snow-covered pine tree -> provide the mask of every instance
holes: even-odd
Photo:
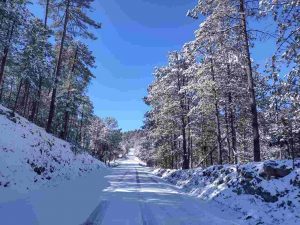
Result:
[[[95,39],[95,37],[92,33],[87,30],[89,26],[96,28],[100,28],[102,26],[86,15],[86,11],[91,9],[91,4],[94,0],[86,0],[82,1],[76,0],[62,0],[55,3],[55,12],[52,16],[54,21],[54,28],[57,32],[58,50],[54,78],[54,84],[51,98],[49,114],[46,129],[49,133],[51,131],[53,119],[55,115],[55,110],[57,90],[61,73],[63,61],[63,55],[65,44],[67,37],[71,38],[75,37],[79,37]],[[60,19],[63,18],[63,20]]]

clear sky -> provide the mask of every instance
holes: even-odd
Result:
[[[193,32],[198,26],[199,22],[195,21],[190,18],[186,17],[187,10],[193,7],[196,1],[192,0],[132,0],[128,1],[122,0],[109,0],[103,1],[95,0],[93,18],[103,23],[103,28],[96,32],[98,39],[89,45],[97,58],[97,68],[95,71],[96,77],[89,89],[89,94],[95,106],[95,113],[101,117],[112,116],[116,118],[119,122],[120,127],[124,130],[129,130],[139,128],[143,123],[143,118],[147,108],[142,99],[146,95],[147,87],[152,81],[152,74],[155,66],[162,65],[166,63],[168,52],[176,49],[180,49],[185,42],[192,40],[194,36]]]
[[[163,65],[167,63],[167,53],[174,50],[179,50],[185,42],[193,40],[194,36],[194,32],[198,27],[201,21],[192,19],[186,16],[187,10],[193,8],[198,0],[104,0],[106,1],[95,0],[94,7],[94,11],[91,15],[96,21],[101,22],[103,26],[101,30],[94,31],[99,40],[93,41],[88,41],[90,48],[94,53],[97,67],[94,71],[96,77],[89,88],[89,95],[94,104],[95,114],[101,117],[113,116],[117,119],[121,128],[125,131],[139,128],[143,123],[143,118],[147,108],[142,99],[146,95],[147,89],[153,78],[152,74],[155,66]],[[271,45],[264,42],[259,44],[257,49],[263,49],[253,52],[253,57],[261,63],[265,62],[266,53],[270,51]],[[42,14],[41,10],[37,10],[38,14]]]

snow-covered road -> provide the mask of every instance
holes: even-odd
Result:
[[[141,166],[134,156],[129,156],[126,160],[120,161],[120,165],[112,169],[112,174],[105,176],[110,185],[104,189],[99,204],[91,214],[84,225],[176,225],[228,225],[239,224],[235,218],[237,215],[221,209],[221,206],[211,203],[207,203],[183,193],[174,186],[166,183],[161,179],[151,174],[150,169],[146,167]]]
[[[188,195],[175,186],[167,183],[160,178],[152,174],[151,169],[140,165],[140,161],[132,155],[129,155],[127,159],[120,160],[118,166],[111,169],[102,169],[90,173],[85,176],[80,176],[71,180],[67,180],[57,185],[34,190],[24,194],[10,189],[0,189],[0,224],[7,225],[124,225],[238,225],[245,225],[247,222],[242,220],[242,215],[224,206],[220,205],[213,201],[204,201]]]

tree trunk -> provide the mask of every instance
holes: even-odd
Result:
[[[205,165],[207,168],[208,164],[208,157],[206,157],[207,153],[207,146],[205,146],[207,145],[203,146],[203,150],[205,157]]]
[[[64,114],[64,120],[63,131],[61,137],[62,139],[66,140],[68,135],[68,128],[70,116],[70,114],[68,110],[66,110]]]
[[[183,160],[182,169],[189,169],[189,164],[187,148],[186,131],[186,124],[184,116],[182,116],[181,119],[182,125],[180,126],[182,126],[181,130],[182,134],[182,142],[183,156]]]
[[[69,82],[67,96],[67,100],[65,113],[64,118],[64,127],[62,137],[65,140],[67,138],[68,134],[68,129],[70,114],[69,108],[70,104],[69,104],[71,93],[71,87],[72,89],[71,83],[72,77],[74,73],[76,65],[77,58],[78,52],[78,47],[77,45],[76,50],[74,56],[73,64],[71,70],[69,78]]]
[[[51,100],[49,114],[46,129],[47,132],[50,132],[52,127],[52,123],[55,111],[56,97],[57,91],[57,87],[59,80],[61,70],[62,58],[63,49],[67,31],[67,27],[69,19],[69,12],[70,0],[68,0],[66,6],[64,24],[63,31],[61,40],[58,58],[56,67],[55,72],[55,80],[51,98]]]
[[[34,121],[36,116],[38,113],[40,104],[42,89],[42,83],[43,78],[41,76],[39,79],[39,84],[37,94],[37,99],[33,101],[31,115],[29,116],[29,120],[32,121]],[[47,0],[46,5],[45,14],[44,23],[44,27],[46,30],[47,26],[47,23],[49,10],[49,6],[50,0]]]
[[[292,164],[294,170],[295,168],[295,151],[294,147],[293,128],[291,122],[289,122],[289,134],[288,143],[290,147],[292,159]]]
[[[4,88],[4,84],[5,80],[3,78],[2,84],[2,88],[0,88],[0,102],[2,102],[3,94]]]
[[[30,121],[34,121],[35,119],[36,114],[38,114],[41,97],[42,89],[42,82],[43,78],[41,76],[39,79],[39,83],[37,95],[37,100],[34,100],[32,107],[32,111],[30,116],[29,119]],[[50,0],[47,0],[46,3],[45,13],[44,22],[44,26],[45,30],[47,28],[47,24],[48,18],[49,8]]]
[[[49,10],[49,6],[50,0],[47,0],[46,4],[45,13],[44,23],[44,27],[47,28],[47,23]]]
[[[248,86],[250,97],[250,103],[252,120],[253,138],[253,153],[254,161],[259,161],[261,160],[260,155],[260,142],[258,122],[257,109],[256,99],[254,86],[253,75],[249,45],[246,20],[245,4],[244,0],[240,0],[240,11],[241,21],[242,33],[244,50],[246,55],[246,69],[248,81]]]
[[[236,139],[236,132],[234,124],[235,122],[234,111],[233,113],[232,98],[231,93],[228,94],[229,111],[229,115],[230,125],[231,135],[232,149],[234,157],[234,162],[236,163],[238,162],[237,158]]]
[[[34,121],[37,114],[38,114],[41,97],[42,87],[42,77],[39,78],[39,83],[37,95],[37,99],[33,101],[32,107],[32,111],[29,119],[30,121]]]
[[[15,100],[14,106],[13,109],[13,113],[15,113],[17,106],[18,100],[20,93],[21,87],[22,89],[23,81],[23,77],[20,81],[18,88],[17,94]]]
[[[183,76],[182,79],[180,79],[180,75],[178,71],[177,76],[177,85],[180,103],[181,115],[182,113],[180,120],[181,118],[181,126],[182,144],[182,148],[183,152],[182,159],[183,160],[182,165],[182,169],[189,169],[189,159],[187,147],[186,132],[186,115],[185,96],[181,94],[180,95],[181,87],[184,86],[185,81]],[[177,61],[178,59],[178,54],[176,53]]]
[[[192,170],[193,166],[193,150],[192,146],[194,145],[192,145],[193,141],[193,139],[194,138],[190,137],[190,167]]]
[[[10,48],[6,47],[4,49],[4,53],[2,59],[1,58],[0,74],[0,85],[1,91],[3,87],[2,86],[4,78],[4,71],[8,55],[9,49]]]
[[[229,122],[228,109],[228,105],[226,105],[225,108],[225,113],[224,118],[225,116],[226,132],[226,138],[228,149],[228,163],[231,163],[231,152],[232,152],[231,148],[230,137]]]
[[[11,29],[9,30],[8,31],[7,35],[8,41],[7,45],[4,47],[3,54],[1,61],[0,70],[0,87],[2,90],[2,83],[4,79],[4,71],[7,60],[8,55],[9,51],[9,49],[13,34],[15,25],[15,21],[13,21]]]
[[[191,145],[190,146],[191,138],[190,129],[189,122],[190,124],[189,118],[188,116],[187,121],[188,119],[188,125],[186,126],[188,126],[187,130],[188,132],[188,136],[187,134],[188,138],[188,142],[187,140],[188,148],[188,155],[189,163],[189,167],[190,169],[190,164],[191,160],[190,162],[191,156],[191,147],[190,149]]]
[[[227,109],[229,113],[228,118],[226,123],[228,127],[228,123],[230,123],[231,137],[232,155],[234,158],[234,163],[237,163],[238,160],[237,159],[236,138],[236,132],[234,124],[235,123],[235,119],[233,107],[232,100],[232,95],[230,91],[228,94],[228,107]],[[229,78],[231,75],[230,66],[231,65],[227,64],[227,74]],[[230,145],[230,143],[227,144]]]
[[[26,113],[27,109],[26,111],[28,105],[29,93],[30,87],[29,82],[25,82],[25,86],[24,97],[23,111],[23,115],[26,119],[27,116]]]
[[[82,133],[83,122],[84,116],[84,106],[83,104],[81,115],[80,127],[78,136],[77,141],[77,143],[78,141],[81,147]]]
[[[215,101],[214,100],[215,112],[215,119],[217,135],[218,154],[218,163],[221,164],[223,163],[222,155],[223,153],[221,141],[221,132],[220,123],[219,106],[217,96],[217,92],[215,86],[213,89]],[[215,82],[215,74],[213,65],[213,61],[211,58],[211,69],[212,81]]]
[[[10,98],[12,98],[13,88],[13,80],[10,85],[11,85],[9,94],[8,99],[8,106],[11,107],[12,107],[11,104],[12,99]]]
[[[24,109],[24,108],[26,97],[27,81],[27,80],[25,77],[24,82],[24,89],[21,102],[20,106],[23,107],[23,111]]]

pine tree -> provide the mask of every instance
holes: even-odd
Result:
[[[57,88],[61,74],[61,69],[63,61],[62,57],[63,55],[65,43],[67,36],[71,37],[75,35],[77,36],[81,36],[85,38],[90,38],[95,39],[94,35],[87,30],[87,25],[91,26],[95,28],[100,28],[100,25],[90,18],[83,11],[91,8],[91,4],[94,0],[77,1],[79,0],[65,0],[58,3],[58,10],[60,7],[64,7],[63,13],[59,10],[57,14],[53,16],[55,21],[54,24],[63,29],[61,29],[58,54],[56,64],[54,77],[55,81],[54,82],[54,86],[52,92],[49,114],[46,129],[49,133],[52,127],[52,123],[54,116],[57,91]],[[63,25],[59,24],[61,14],[63,14]]]

